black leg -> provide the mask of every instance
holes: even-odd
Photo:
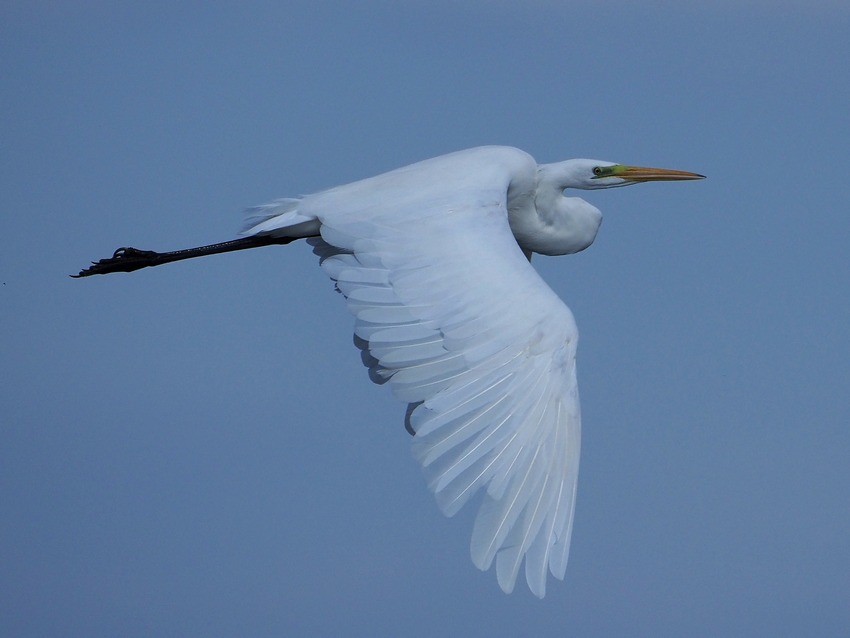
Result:
[[[153,251],[140,250],[132,247],[123,247],[116,250],[111,258],[102,259],[96,262],[92,262],[92,266],[71,277],[78,278],[99,274],[107,274],[115,272],[130,272],[141,269],[181,260],[203,256],[253,248],[270,245],[285,245],[300,238],[279,238],[267,236],[251,236],[243,238],[199,247],[161,253]]]

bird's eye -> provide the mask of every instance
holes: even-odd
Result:
[[[598,167],[594,167],[592,171],[595,176],[600,176],[604,173],[602,168],[597,166]]]

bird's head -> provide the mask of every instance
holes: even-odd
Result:
[[[589,190],[617,187],[652,181],[678,181],[704,179],[703,175],[684,171],[623,165],[607,161],[587,159],[574,159],[542,166],[543,173],[548,174],[562,187]]]

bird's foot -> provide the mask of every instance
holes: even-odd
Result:
[[[93,262],[89,268],[83,270],[77,275],[71,275],[74,279],[98,274],[106,274],[116,272],[131,272],[143,268],[159,264],[160,253],[128,247],[121,247],[115,251],[112,257]]]

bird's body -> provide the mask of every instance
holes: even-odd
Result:
[[[473,208],[497,207],[500,211],[499,222],[503,221],[506,210],[510,229],[520,247],[527,252],[548,255],[565,255],[583,250],[593,242],[602,219],[600,211],[580,198],[569,198],[570,214],[562,214],[558,206],[565,186],[558,187],[557,178],[550,171],[540,170],[535,160],[526,152],[510,147],[491,146],[469,149],[430,159],[370,178],[334,188],[298,200],[286,199],[250,210],[243,234],[301,238],[315,235],[326,220],[340,217],[349,220],[374,218],[386,207],[395,207],[399,217],[412,211],[434,208],[451,211],[462,205]],[[542,179],[546,188],[537,188]]]
[[[510,593],[524,560],[526,581],[534,594],[544,596],[547,571],[562,579],[566,568],[575,501],[580,441],[580,419],[575,360],[578,332],[571,312],[530,266],[530,254],[562,255],[581,251],[594,241],[602,213],[582,200],[563,196],[565,187],[604,188],[642,181],[700,178],[693,173],[625,167],[608,162],[573,160],[540,166],[525,152],[508,147],[483,147],[450,154],[302,198],[282,200],[250,210],[241,239],[207,249],[205,254],[307,238],[355,317],[355,339],[374,382],[389,384],[398,399],[409,405],[405,423],[414,436],[414,453],[443,512],[452,516],[482,487],[486,491],[472,533],[471,552],[475,566],[487,570],[495,560],[499,586]],[[130,270],[193,256],[192,250],[159,254],[120,248],[112,259],[102,261],[80,275]]]

